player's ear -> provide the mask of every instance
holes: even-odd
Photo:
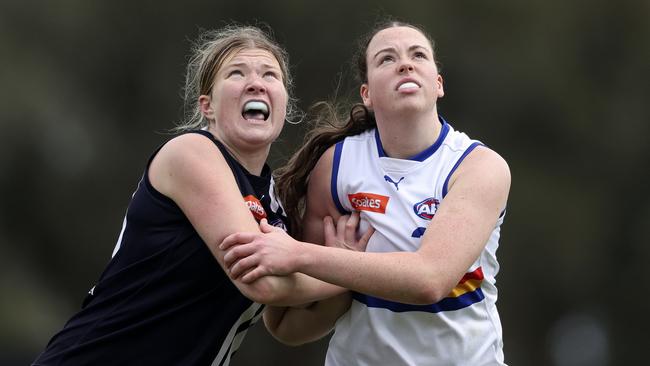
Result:
[[[438,98],[440,98],[444,96],[443,78],[442,75],[438,74],[437,74],[435,86],[436,90],[435,89]]]
[[[211,104],[211,97],[207,95],[202,95],[200,96],[199,97],[199,105],[201,112],[206,119],[210,120],[214,120],[214,111]]]
[[[360,89],[360,93],[363,103],[367,108],[371,109],[372,107],[372,102],[370,98],[370,93],[368,85],[365,83],[361,85]]]

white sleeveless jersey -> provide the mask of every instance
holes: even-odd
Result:
[[[411,305],[394,302],[354,292],[351,309],[339,319],[329,345],[326,360],[326,366],[375,365],[466,365],[470,366],[491,365],[504,365],[501,324],[496,307],[497,293],[495,277],[499,269],[496,254],[503,215],[501,215],[483,251],[449,295],[438,303],[427,305]],[[376,129],[346,139],[335,146],[331,187],[334,201],[341,212],[360,211],[362,220],[360,230],[366,231],[369,222],[376,230],[366,248],[370,252],[417,251],[426,228],[447,192],[449,178],[466,156],[480,143],[455,130],[441,118],[442,127],[440,136],[432,146],[410,159],[394,159],[385,155]]]

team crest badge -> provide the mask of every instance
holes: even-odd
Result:
[[[431,220],[434,216],[437,210],[439,204],[439,200],[432,197],[430,197],[417,203],[412,207],[416,215],[421,218],[427,220]]]

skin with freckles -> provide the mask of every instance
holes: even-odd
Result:
[[[416,30],[408,27],[397,27],[378,32],[370,43],[367,50],[368,80],[360,88],[360,94],[364,104],[375,111],[378,121],[393,117],[396,113],[435,113],[436,101],[444,95],[442,77],[438,72],[430,44],[426,37]],[[375,105],[387,107],[374,108]]]
[[[449,296],[475,263],[485,252],[487,243],[494,235],[501,215],[505,209],[510,187],[510,171],[504,159],[491,149],[479,144],[467,152],[446,182],[447,192],[436,207],[435,215],[430,219],[415,251],[389,252],[362,252],[309,244],[324,242],[323,217],[330,216],[337,218],[340,213],[333,200],[331,186],[334,163],[334,146],[327,148],[310,172],[303,221],[304,234],[301,241],[276,233],[238,233],[228,236],[219,246],[227,252],[224,260],[231,277],[246,282],[272,275],[302,273],[374,298],[403,304],[428,306],[439,302]],[[443,80],[437,69],[432,43],[420,30],[409,25],[389,26],[374,33],[365,50],[365,77],[359,89],[365,113],[364,118],[374,120],[381,142],[386,157],[406,160],[432,146],[441,135],[443,127],[438,115],[437,103],[444,95]],[[320,301],[301,308],[271,307],[264,316],[267,326],[277,338],[289,344],[299,344],[317,339],[330,332],[337,319],[350,307],[350,296],[343,294],[334,298]],[[463,348],[466,340],[459,335],[449,349]],[[457,359],[466,364],[475,364],[470,355],[459,355]],[[495,365],[502,358],[495,350]],[[500,331],[489,334],[500,339]]]
[[[267,257],[288,258],[286,267],[277,266],[269,269],[275,274],[284,275],[294,272],[293,268],[299,264],[291,264],[291,259],[300,260],[295,255],[300,249],[300,243],[292,238],[283,230],[270,225],[264,219],[260,224],[261,232],[267,234],[259,244],[254,241],[262,237],[255,233],[237,233],[226,238],[218,247],[224,250],[239,242],[245,242],[250,244],[227,252],[224,256],[224,264],[230,269],[229,273],[232,278],[240,279],[246,283],[251,282],[258,278],[254,274],[242,272],[250,267],[248,263],[253,263],[258,256]],[[331,216],[326,216],[323,220],[323,234],[326,247],[363,252],[370,238],[375,230],[371,227],[358,237],[357,232],[361,215],[356,210],[351,215],[340,215],[335,225]],[[273,241],[279,242],[275,248],[268,244]],[[236,261],[240,261],[237,266],[233,266]],[[286,246],[287,242],[292,244]]]
[[[257,49],[244,49],[226,61],[215,77],[214,86],[210,95],[201,95],[199,100],[203,114],[210,121],[209,130],[218,140],[222,141],[234,155],[248,167],[256,171],[252,164],[246,163],[252,157],[259,157],[259,161],[264,162],[269,151],[270,145],[279,135],[283,127],[286,115],[286,108],[288,96],[282,80],[282,73],[278,62],[269,51]],[[245,104],[251,101],[258,101],[267,105],[269,114],[265,120],[260,114],[254,118],[246,118],[243,114]],[[258,161],[255,166],[260,166]]]
[[[208,130],[248,172],[257,175],[262,171],[272,143],[280,133],[283,126],[288,98],[278,61],[269,51],[255,48],[244,48],[235,52],[225,60],[215,74],[210,94],[199,96],[199,106],[203,115],[208,121]],[[226,236],[236,230],[259,232],[258,227],[241,197],[238,187],[222,154],[211,141],[197,134],[184,134],[173,139],[163,146],[153,160],[149,170],[149,178],[154,188],[177,203],[208,246],[219,263],[223,265],[223,252],[217,246]],[[246,282],[234,279],[234,284],[248,297],[263,303],[289,302],[296,303],[325,296],[329,293],[341,293],[339,288],[302,276],[291,275],[284,277],[272,277]],[[262,102],[268,106],[268,119],[259,113],[244,114],[244,106],[251,101]],[[291,293],[291,288],[301,288],[304,292],[299,291]]]
[[[499,215],[505,208],[509,186],[509,171],[503,159],[491,150],[478,146],[464,161],[449,179],[449,195],[442,202],[431,225],[437,229],[426,231],[420,249],[413,253],[390,253],[376,254],[339,251],[322,251],[328,248],[299,245],[289,238],[285,242],[262,236],[229,237],[221,244],[223,248],[247,242],[251,245],[231,249],[229,268],[232,277],[250,281],[269,274],[285,274],[304,271],[310,275],[361,292],[409,303],[431,303],[448,293],[481,251]],[[366,55],[368,81],[362,84],[360,91],[364,105],[374,111],[386,155],[397,158],[411,156],[434,143],[440,133],[436,104],[437,99],[443,96],[442,79],[438,74],[430,43],[419,31],[409,27],[392,27],[378,32],[369,43]],[[310,207],[333,207],[329,190],[332,149],[328,151],[312,173],[316,176],[322,171],[323,179],[311,179],[308,200],[306,219],[307,232],[320,230],[310,230]],[[275,255],[273,248],[280,253],[282,244],[293,248],[294,257]],[[327,197],[325,205],[309,206],[311,196],[322,202],[322,197]],[[312,221],[320,225],[323,214],[316,214]],[[336,209],[330,209],[323,213],[335,216]],[[412,277],[406,287],[401,280]],[[423,263],[438,263],[434,267]],[[493,176],[495,181],[487,180]]]
[[[258,221],[265,217],[275,224],[285,226],[288,222],[272,194],[273,184],[270,169],[266,163],[270,147],[282,130],[287,113],[292,111],[291,85],[286,52],[264,31],[255,27],[233,25],[201,34],[188,61],[185,89],[185,118],[175,130],[183,133],[171,138],[152,153],[130,202],[113,256],[94,288],[85,298],[83,306],[51,340],[34,364],[45,365],[63,364],[94,365],[109,363],[123,365],[195,365],[228,364],[249,327],[256,321],[265,304],[281,307],[310,303],[346,292],[343,288],[297,272],[283,276],[266,276],[247,282],[227,277],[223,251],[217,245],[234,232],[260,233]],[[321,222],[331,246],[346,240],[362,249],[366,245],[336,229],[331,218]],[[281,235],[264,221],[262,228],[272,234]],[[351,218],[343,217],[340,222],[343,228]]]

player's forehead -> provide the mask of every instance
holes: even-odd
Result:
[[[272,68],[281,69],[280,63],[274,55],[270,51],[260,48],[242,48],[242,49],[235,51],[225,59],[224,64],[223,62],[224,67],[233,66],[249,66],[254,65],[266,68]]]
[[[384,50],[399,49],[403,48],[408,49],[421,48],[432,52],[432,47],[430,42],[426,36],[421,32],[414,28],[406,26],[397,26],[383,29],[376,33],[372,38],[368,46],[367,55],[371,57]]]

